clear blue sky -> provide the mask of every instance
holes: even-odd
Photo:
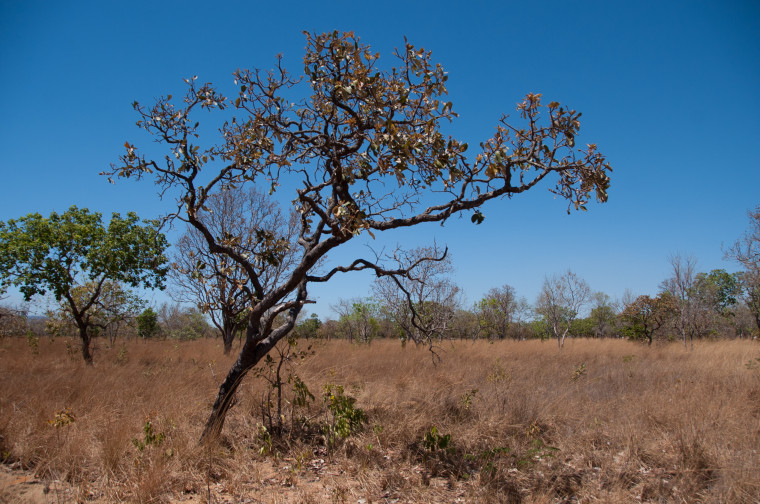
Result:
[[[435,241],[449,246],[457,270],[455,279],[473,303],[489,288],[508,283],[533,302],[545,275],[572,269],[597,289],[619,298],[627,287],[635,294],[654,293],[668,273],[667,257],[675,251],[696,256],[700,270],[737,267],[722,260],[721,245],[734,241],[747,227],[746,210],[760,203],[760,165],[756,151],[760,146],[760,3],[755,1],[683,2],[548,1],[538,2],[194,2],[44,2],[0,1],[0,178],[0,221],[35,212],[65,211],[72,204],[105,213],[135,211],[142,217],[156,217],[170,208],[149,182],[120,181],[113,186],[97,174],[116,161],[126,141],[150,148],[150,141],[135,125],[134,100],[149,104],[158,95],[184,92],[182,78],[194,75],[232,91],[232,72],[237,68],[269,68],[282,52],[286,67],[299,72],[305,43],[302,31],[352,30],[389,60],[392,49],[403,44],[403,37],[431,51],[449,73],[449,95],[460,118],[451,130],[473,146],[490,136],[501,112],[511,112],[526,92],[537,92],[583,112],[580,142],[595,142],[614,166],[609,202],[568,216],[562,203],[541,186],[529,194],[486,206],[484,224],[474,227],[468,219],[378,238],[372,245],[415,245]],[[313,310],[325,317],[338,297],[368,296],[370,277],[356,274],[311,291],[320,303]],[[367,254],[362,241],[335,260]]]

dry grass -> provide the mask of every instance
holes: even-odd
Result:
[[[752,342],[703,342],[690,351],[677,344],[649,347],[621,341],[570,341],[561,353],[551,342],[443,343],[439,351],[442,361],[435,366],[429,351],[380,340],[368,346],[352,346],[344,342],[317,343],[317,353],[296,368],[316,398],[306,415],[312,428],[295,432],[273,446],[274,454],[260,455],[262,444],[258,429],[263,381],[248,376],[218,445],[201,448],[196,444],[217,388],[234,357],[223,357],[219,342],[131,342],[95,351],[95,367],[89,368],[67,353],[65,340],[40,340],[36,356],[23,339],[0,340],[0,455],[7,465],[30,470],[50,487],[66,485],[70,501],[155,502],[189,499],[218,502],[409,502],[760,502],[760,371],[746,366],[760,356],[760,345]],[[325,383],[341,384],[368,416],[367,426],[328,453],[317,425],[328,419],[320,398]],[[150,421],[153,435],[164,434],[165,440],[138,449],[132,440],[146,442],[145,422]],[[450,434],[450,445],[432,451],[431,427],[437,428],[438,439]]]

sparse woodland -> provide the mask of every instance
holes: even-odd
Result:
[[[748,232],[724,251],[738,271],[700,271],[696,258],[675,254],[657,292],[629,294],[618,300],[596,290],[572,271],[546,273],[537,299],[525,299],[505,278],[473,303],[451,278],[457,262],[444,244],[391,250],[333,265],[329,253],[362,236],[381,242],[395,230],[445,221],[464,213],[475,226],[483,222],[491,201],[543,187],[567,202],[568,213],[606,202],[612,168],[593,143],[578,142],[581,113],[531,93],[518,105],[517,124],[504,114],[493,135],[475,147],[445,134],[445,124],[457,118],[446,91],[447,74],[429,52],[406,41],[389,65],[352,33],[307,34],[303,74],[288,73],[279,59],[271,71],[237,70],[231,99],[214,86],[187,79],[184,97],[162,96],[151,106],[134,103],[140,126],[157,142],[160,155],[127,142],[120,160],[103,175],[144,180],[177,205],[162,221],[115,214],[106,227],[99,214],[76,208],[47,218],[34,214],[0,223],[0,297],[9,286],[19,288],[28,304],[0,306],[0,502],[254,502],[349,503],[760,502],[760,207],[750,211]],[[378,277],[365,297],[336,300],[333,320],[309,315],[309,285],[368,270]],[[163,288],[166,282],[173,301],[150,307],[132,288]],[[161,228],[172,224],[186,229],[171,251]],[[216,117],[219,139],[202,136]],[[36,487],[11,484],[20,473]]]

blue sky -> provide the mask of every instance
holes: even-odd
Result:
[[[0,125],[0,221],[35,212],[63,211],[73,204],[105,213],[135,211],[142,217],[155,217],[169,210],[172,202],[159,200],[150,182],[121,181],[112,186],[98,174],[116,161],[126,141],[151,149],[150,139],[135,127],[134,99],[148,105],[158,95],[184,92],[182,79],[194,75],[232,92],[232,72],[238,68],[270,68],[280,52],[287,68],[299,71],[305,43],[302,31],[352,30],[388,60],[405,35],[413,44],[429,49],[449,73],[449,97],[460,116],[450,131],[473,146],[490,136],[501,112],[511,113],[526,92],[536,92],[583,112],[580,142],[596,143],[614,167],[608,203],[572,215],[544,188],[484,207],[485,223],[474,227],[468,218],[377,238],[370,246],[413,246],[434,241],[449,246],[457,272],[455,279],[473,303],[489,288],[509,284],[532,303],[545,276],[571,269],[597,289],[619,298],[627,288],[635,294],[655,293],[668,272],[668,255],[678,252],[697,257],[699,270],[737,267],[723,260],[721,246],[733,241],[747,228],[746,210],[759,204],[760,164],[755,150],[760,146],[760,3],[752,1],[684,2],[545,1],[541,2],[214,2],[68,2],[0,1],[0,96],[4,97]],[[354,275],[311,290],[318,303],[312,310],[325,317],[338,298],[369,295],[370,276]],[[359,241],[333,260],[340,261],[367,254],[367,241]]]

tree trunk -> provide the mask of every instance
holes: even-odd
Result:
[[[228,373],[220,388],[216,399],[200,439],[201,444],[217,438],[223,427],[227,412],[234,403],[235,392],[245,376],[260,360],[266,356],[273,347],[293,329],[298,316],[307,298],[306,282],[304,279],[299,285],[294,305],[288,310],[285,323],[275,329],[270,328],[269,323],[265,323],[266,337],[261,338],[261,315],[256,316],[252,313],[247,322],[246,340],[237,360]],[[260,311],[265,312],[266,308]]]
[[[555,328],[555,332],[557,333],[558,341],[558,348],[561,350],[564,346],[565,340],[567,335],[569,331],[569,324],[567,328],[563,331],[561,335],[560,336],[558,328]]]
[[[92,366],[93,364],[93,359],[90,350],[90,345],[91,339],[87,331],[87,327],[80,326],[79,329],[80,337],[82,341],[82,355],[86,364]]]
[[[275,345],[279,339],[270,336],[253,344],[254,338],[248,338],[237,360],[228,373],[227,377],[221,385],[210,415],[200,439],[201,444],[217,437],[222,430],[227,412],[234,403],[234,394],[245,376]]]
[[[235,336],[235,325],[229,325],[225,324],[223,335],[223,339],[224,355],[229,355],[231,351]]]

